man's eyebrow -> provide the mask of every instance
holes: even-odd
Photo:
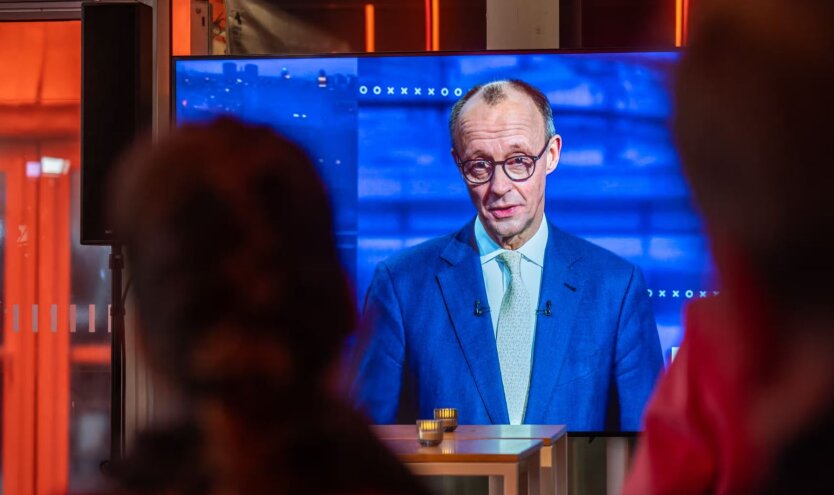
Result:
[[[497,159],[484,149],[479,148],[475,148],[464,157],[463,154],[456,150],[460,159],[479,159],[483,158],[490,159]],[[534,153],[526,143],[520,142],[514,142],[507,146],[507,153],[515,153],[520,152],[524,154]]]
[[[458,156],[463,159],[481,159],[485,158],[489,159],[493,158],[488,153],[481,149],[476,149],[464,155],[462,154]]]

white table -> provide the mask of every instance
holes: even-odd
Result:
[[[542,495],[568,495],[568,446],[567,427],[563,425],[461,425],[453,432],[449,434],[450,438],[467,439],[480,438],[525,439],[539,440],[543,442],[540,467],[541,491]]]
[[[435,447],[423,447],[416,441],[416,427],[412,426],[413,438],[397,439],[379,437],[412,472],[421,476],[488,476],[490,480],[490,495],[538,495],[540,486],[540,452],[543,444],[541,440],[519,439],[478,439],[468,440],[445,437],[442,443]]]
[[[540,471],[541,491],[542,495],[568,495],[568,452],[567,429],[566,425],[460,425],[454,432],[446,433],[444,439],[450,440],[501,439],[521,439],[538,440],[542,442],[540,457]],[[390,440],[395,439],[416,441],[416,425],[376,425],[371,427],[378,437],[384,440]],[[496,481],[492,479],[491,484]]]

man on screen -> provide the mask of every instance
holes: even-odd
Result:
[[[657,331],[641,270],[610,252],[559,230],[547,221],[544,210],[546,176],[557,167],[563,140],[555,133],[550,103],[541,91],[520,80],[505,80],[474,87],[453,106],[449,121],[453,156],[478,215],[457,232],[408,249],[379,264],[367,294],[364,317],[370,331],[355,386],[357,401],[375,423],[394,423],[432,416],[434,407],[457,407],[461,424],[567,424],[572,431],[639,430],[642,411],[663,364]]]

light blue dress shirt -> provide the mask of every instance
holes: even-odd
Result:
[[[489,236],[479,218],[476,218],[474,229],[490,311],[494,335],[497,331],[501,305],[504,295],[510,282],[510,271],[506,266],[498,261],[497,256],[506,250],[500,246]],[[545,250],[548,238],[547,220],[544,216],[536,234],[516,251],[522,254],[521,271],[521,278],[527,292],[533,300],[529,303],[532,308],[537,309],[542,277]],[[535,333],[536,317],[530,320],[533,326],[530,330],[535,342]],[[532,344],[529,352],[524,355],[532,362]],[[529,393],[529,379],[526,384]]]

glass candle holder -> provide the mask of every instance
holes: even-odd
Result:
[[[443,439],[443,422],[439,420],[417,420],[416,424],[418,440],[421,445],[426,447],[439,445]]]
[[[458,414],[456,408],[434,408],[434,419],[443,421],[443,429],[447,432],[452,432],[458,427]]]

